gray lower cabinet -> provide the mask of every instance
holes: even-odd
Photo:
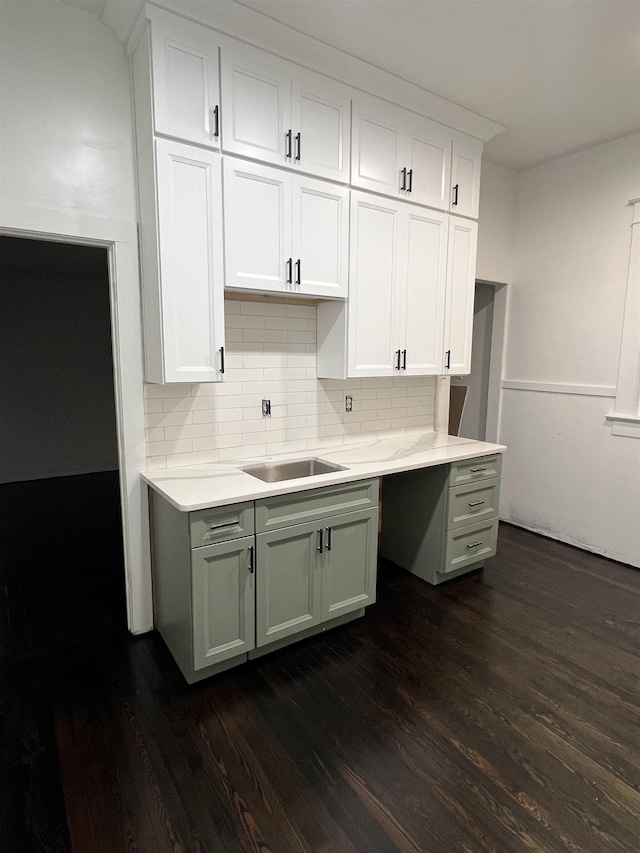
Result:
[[[496,553],[501,469],[501,453],[450,464],[392,475],[384,479],[383,498],[383,520],[380,547],[380,554],[434,585],[482,566],[485,560]]]
[[[374,508],[325,517],[317,520],[257,534],[257,567],[256,646],[264,646],[343,616],[358,612],[375,601],[377,557],[378,508]]]
[[[255,648],[255,637],[254,536],[193,549],[191,562],[192,582],[193,644],[193,661],[195,670],[221,663]]]
[[[151,492],[155,618],[157,627],[189,684],[320,630],[360,616],[368,604],[375,602],[379,480],[367,480],[192,512],[180,512],[155,492]]]

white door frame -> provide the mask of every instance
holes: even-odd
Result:
[[[144,422],[143,356],[137,236],[137,229],[132,224],[89,217],[79,219],[73,233],[59,231],[59,217],[42,211],[42,230],[33,230],[33,210],[25,227],[0,226],[1,235],[102,247],[108,250],[111,320],[120,489],[123,535],[127,617],[129,630],[136,635],[153,629],[153,613],[147,488],[139,476],[146,462]]]
[[[494,293],[488,391],[487,396],[487,412],[485,438],[487,442],[498,443],[501,400],[501,389],[505,343],[505,335],[508,291],[508,284],[480,279],[476,279],[476,283],[491,285],[494,289]]]

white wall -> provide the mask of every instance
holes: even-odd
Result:
[[[111,267],[111,305],[116,359],[114,380],[118,398],[119,462],[122,500],[129,625],[136,632],[152,628],[151,585],[146,490],[138,475],[145,461],[139,287],[133,147],[129,67],[123,44],[96,16],[53,0],[0,0],[0,232],[99,243],[108,247]]]
[[[506,283],[511,282],[513,274],[512,266],[515,231],[515,213],[516,173],[486,161],[482,162],[476,272],[476,279],[487,281]]]
[[[630,240],[630,211],[626,201],[640,194],[640,136],[634,135],[550,163],[517,175],[516,228],[513,283],[510,288],[504,387],[502,397],[500,440],[510,447],[505,459],[501,512],[503,518],[637,566],[640,562],[640,441],[611,435],[604,418],[613,409],[621,334]]]
[[[2,221],[10,219],[14,211],[39,210],[57,215],[60,225],[73,225],[78,234],[94,219],[136,223],[129,69],[125,51],[113,32],[95,16],[54,0],[1,0],[0,7],[0,179]]]

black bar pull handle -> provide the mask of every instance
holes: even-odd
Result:
[[[408,192],[411,193],[412,191],[412,181],[413,169],[408,170]]]
[[[220,373],[223,374],[225,373],[225,362],[224,351],[224,347],[223,345],[220,349]]]
[[[458,204],[458,198],[459,184],[456,184],[453,188],[453,193],[452,206],[457,206]]]
[[[327,526],[326,531],[326,550],[329,551],[331,550],[332,532],[332,528]]]
[[[451,350],[447,350],[445,354],[445,368],[448,369],[450,368],[450,364]]]
[[[317,549],[321,555],[323,552],[323,531],[324,530],[320,529],[316,532],[318,532],[318,542]]]
[[[406,368],[407,350],[405,348],[402,352],[403,358],[402,365],[402,369],[406,371]]]
[[[300,286],[301,282],[301,260],[297,259],[295,264],[296,268],[296,282],[295,282],[297,286]]]
[[[285,158],[290,159],[292,156],[292,131],[290,128],[285,135],[286,139],[286,147]]]
[[[250,545],[249,550],[249,560],[248,571],[253,574],[255,569],[254,554],[254,547]]]
[[[289,258],[286,263],[287,267],[287,275],[286,284],[293,284],[293,259]]]
[[[296,154],[295,159],[300,162],[301,156],[301,134],[302,133],[298,132],[295,137],[296,145]]]
[[[214,137],[219,137],[219,107],[220,106],[216,105],[213,111],[214,117],[214,134],[213,132]]]
[[[400,173],[402,177],[402,181],[400,189],[405,192],[406,188],[407,171],[406,167],[402,169]]]
[[[401,350],[397,350],[396,352],[395,350],[395,356],[396,362],[395,366],[397,370],[400,370]]]

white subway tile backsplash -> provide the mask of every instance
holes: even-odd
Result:
[[[369,438],[433,429],[435,390],[435,377],[380,377],[342,381],[316,378],[316,306],[273,302],[225,300],[227,374],[223,383],[145,385],[145,418],[148,464],[149,469],[234,461],[287,452],[314,452]],[[271,400],[272,416],[266,419],[261,416],[261,399]],[[345,413],[345,395],[353,397],[353,412]]]

